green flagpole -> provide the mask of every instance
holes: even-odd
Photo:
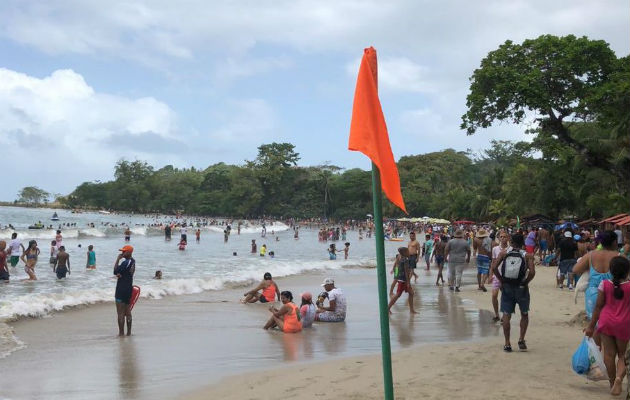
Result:
[[[394,400],[391,355],[388,303],[387,292],[386,271],[384,249],[384,239],[382,209],[382,199],[380,175],[378,167],[372,162],[373,207],[374,209],[374,218],[377,267],[380,322],[381,332],[382,358],[385,400]]]

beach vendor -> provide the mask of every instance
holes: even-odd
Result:
[[[115,293],[115,301],[118,320],[119,336],[124,336],[124,324],[126,319],[127,329],[127,336],[131,336],[132,318],[130,307],[130,303],[132,294],[133,280],[133,276],[135,272],[135,259],[131,257],[134,249],[131,245],[125,245],[118,251],[122,252],[118,255],[114,265],[113,274],[118,278]]]
[[[293,298],[291,291],[283,291],[280,295],[280,300],[283,305],[278,309],[272,306],[269,309],[272,315],[263,328],[267,330],[274,327],[278,327],[283,333],[296,333],[302,330],[301,316],[297,305],[292,302]]]
[[[346,316],[346,299],[341,289],[335,287],[335,281],[331,278],[326,278],[322,285],[327,294],[328,301],[328,305],[326,308],[323,304],[319,304],[316,313],[315,320],[322,322],[341,322],[345,320]]]
[[[277,295],[278,301],[280,301],[280,296],[281,294],[277,285],[273,280],[271,273],[267,272],[263,275],[263,280],[253,289],[249,291],[244,294],[245,298],[240,301],[243,303],[254,303],[259,301],[262,303],[274,302]],[[262,291],[262,294],[257,292]]]

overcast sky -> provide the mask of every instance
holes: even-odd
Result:
[[[217,162],[239,164],[256,156],[259,144],[281,141],[293,142],[301,156],[300,165],[316,165],[328,162],[344,167],[370,167],[365,156],[347,151],[348,132],[356,74],[364,46],[374,46],[378,51],[380,94],[395,158],[449,148],[481,150],[493,139],[524,139],[523,127],[500,125],[468,137],[459,128],[470,76],[484,56],[508,39],[518,42],[544,34],[585,36],[606,40],[619,57],[630,53],[630,7],[626,0],[523,1],[299,1],[226,1],[206,0],[158,1],[37,1],[5,0],[0,3],[0,167],[2,174],[0,200],[14,200],[20,188],[33,184],[51,192],[67,194],[81,182],[112,179],[114,163],[120,158],[145,160],[155,166],[204,167]]]

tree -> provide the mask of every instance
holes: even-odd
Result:
[[[43,202],[47,202],[51,194],[46,191],[35,186],[29,186],[25,187],[18,192],[18,202],[32,204],[39,204]]]
[[[571,121],[596,121],[606,107],[607,98],[601,94],[602,88],[606,86],[612,76],[622,75],[620,62],[605,41],[591,40],[585,37],[577,38],[572,35],[561,37],[543,35],[536,39],[526,40],[520,45],[508,40],[496,50],[491,52],[481,62],[480,68],[476,69],[471,78],[470,93],[467,97],[468,111],[462,117],[462,127],[470,136],[479,129],[489,127],[496,121],[507,121],[519,124],[531,113],[535,114],[538,129],[533,133],[554,138],[583,156],[588,166],[611,170],[615,167],[609,155],[597,151],[575,137],[571,130]],[[618,176],[630,177],[630,172],[623,169],[616,169]],[[623,113],[627,118],[627,107]]]

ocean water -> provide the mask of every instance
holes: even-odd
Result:
[[[174,228],[171,241],[166,241],[162,229],[148,225],[179,220],[172,216],[86,213],[74,214],[67,210],[37,209],[13,207],[0,207],[0,226],[12,225],[25,247],[30,239],[36,239],[41,252],[35,271],[38,281],[27,281],[22,262],[15,268],[10,268],[11,280],[9,284],[0,284],[0,321],[5,322],[24,317],[41,317],[66,308],[113,301],[116,280],[112,273],[119,248],[125,245],[123,224],[129,224],[132,232],[130,244],[134,246],[134,256],[137,264],[134,283],[142,287],[141,297],[158,299],[167,296],[190,294],[249,285],[261,279],[264,272],[270,271],[276,277],[290,276],[308,271],[330,270],[330,275],[341,268],[369,268],[375,266],[375,247],[373,238],[360,240],[357,231],[349,231],[347,239],[351,244],[349,260],[343,260],[342,252],[335,261],[329,260],[327,250],[329,243],[318,242],[316,229],[301,228],[298,241],[293,238],[293,231],[285,224],[278,222],[267,222],[267,236],[261,237],[262,227],[255,222],[244,221],[241,234],[237,236],[235,223],[228,241],[224,243],[223,232],[224,226],[201,227],[201,241],[195,242],[194,229],[188,228],[188,245],[185,251],[178,251],[179,230]],[[72,273],[65,279],[58,281],[49,263],[51,242],[55,237],[55,230],[63,223],[73,223],[77,226],[61,227],[64,245],[70,256]],[[256,240],[259,249],[264,244],[276,254],[274,259],[250,253],[251,240]],[[96,253],[97,270],[85,270],[88,245],[93,245]],[[387,256],[392,258],[401,242],[385,242]],[[55,229],[32,230],[27,227],[39,221],[47,226],[52,224]],[[0,229],[0,240],[9,241],[14,229]],[[163,280],[152,280],[156,270],[162,270]],[[55,222],[49,220],[56,211],[60,220]],[[340,248],[344,245],[339,240],[336,247]]]

